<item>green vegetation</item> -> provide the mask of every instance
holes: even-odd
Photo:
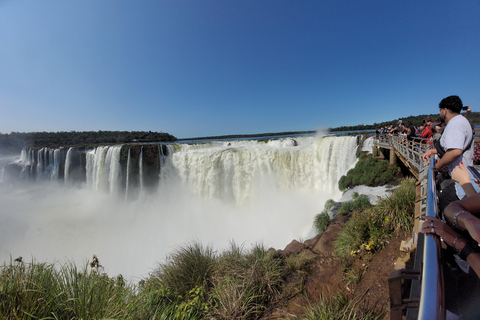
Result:
[[[359,195],[357,193],[353,195],[354,200],[342,203],[340,207],[337,212],[337,214],[345,215],[352,212],[356,210],[363,210],[371,206],[369,198],[365,195]],[[318,234],[325,231],[332,220],[328,214],[328,211],[332,208],[335,203],[333,200],[330,199],[326,202],[324,210],[323,209],[322,213],[316,215],[314,221],[314,226]]]
[[[316,230],[319,234],[324,232],[330,223],[331,219],[328,214],[328,211],[332,208],[335,203],[332,199],[329,199],[325,204],[324,209],[321,213],[316,215],[314,221],[314,226]]]
[[[354,211],[350,219],[339,233],[338,237],[335,243],[336,251],[338,255],[345,258],[363,252],[368,252],[373,253],[384,247],[387,240],[392,236],[394,232],[405,232],[410,231],[413,226],[413,217],[415,197],[415,178],[407,178],[402,180],[401,185],[389,195],[384,198],[380,199],[377,205],[372,207],[368,207],[362,211]]]
[[[339,189],[342,191],[357,185],[376,186],[383,185],[392,180],[401,170],[396,166],[389,166],[387,161],[375,158],[370,154],[362,153],[355,167],[348,171],[346,175],[341,177],[339,181]]]
[[[93,146],[101,144],[110,144],[127,143],[136,141],[143,142],[169,142],[178,140],[175,137],[167,133],[159,132],[148,132],[136,131],[132,132],[124,131],[103,131],[93,132],[95,131],[81,132],[72,131],[68,132],[39,132],[25,133],[13,132],[9,134],[0,134],[0,149],[4,152],[17,152],[26,147],[39,148],[48,147],[53,148],[57,147],[84,146]]]
[[[359,195],[355,200],[342,203],[337,213],[338,214],[346,215],[347,214],[356,210],[363,210],[371,206],[371,204],[369,198],[365,195]]]
[[[312,306],[306,310],[306,315],[301,319],[308,320],[329,320],[333,319],[340,320],[352,320],[356,319],[361,320],[373,320],[382,318],[383,314],[377,315],[370,309],[360,308],[358,304],[348,299],[346,295],[342,293],[335,296],[326,298],[323,297],[318,305]]]
[[[273,257],[273,252],[268,252],[260,245],[255,246],[249,253],[234,245],[222,254],[217,256],[210,247],[203,247],[197,242],[176,250],[165,264],[159,266],[148,279],[144,280],[137,286],[126,285],[122,277],[111,278],[101,273],[102,269],[97,258],[80,270],[74,265],[69,263],[59,267],[44,263],[34,263],[26,264],[20,259],[0,268],[0,319],[104,319],[108,318],[123,319],[249,319],[261,314],[265,309],[269,302],[274,301],[281,293],[281,286],[288,267],[283,267],[282,259]],[[296,262],[297,267],[306,262]]]

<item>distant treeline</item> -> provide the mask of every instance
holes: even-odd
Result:
[[[69,132],[39,132],[25,133],[13,132],[9,134],[0,134],[0,152],[5,153],[14,153],[19,152],[26,147],[37,148],[48,147],[52,148],[77,146],[77,147],[101,145],[134,142],[138,141],[147,142],[168,142],[177,141],[176,137],[164,132],[124,131],[87,131],[81,132],[71,131]]]
[[[257,134],[229,135],[217,136],[199,137],[193,138],[179,139],[181,140],[188,141],[193,140],[191,141],[200,140],[207,140],[228,139],[232,139],[253,138],[261,137],[280,136],[296,135],[301,134],[311,134],[317,132],[315,131],[298,131],[296,132],[288,132],[266,133]]]
[[[397,126],[398,120],[401,119],[403,124],[407,126],[412,125],[416,127],[420,126],[427,115],[423,115],[403,117],[398,119],[367,125],[346,126],[331,128],[331,131],[346,131],[369,130],[379,129],[382,127],[387,127],[391,125]],[[471,112],[468,118],[472,125],[480,125],[480,112]],[[431,119],[435,122],[439,116],[438,112],[437,114],[430,114]]]

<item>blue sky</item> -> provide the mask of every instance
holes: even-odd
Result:
[[[406,116],[438,112],[438,102],[447,95],[456,94],[475,111],[480,111],[480,1],[358,0],[287,1],[281,0],[171,0],[166,1],[70,0],[0,0],[0,132],[125,130],[130,131],[164,131],[180,138],[217,135],[313,130],[344,125],[369,124]]]

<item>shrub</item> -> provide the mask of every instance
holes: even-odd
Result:
[[[362,154],[359,159],[354,168],[349,170],[346,175],[341,177],[339,181],[339,189],[342,191],[357,185],[376,186],[388,183],[390,181],[401,171],[397,166],[389,166],[387,161],[372,157],[372,155]]]
[[[342,214],[344,215],[355,210],[363,210],[371,206],[371,204],[369,198],[365,195],[360,195],[354,201],[350,201],[342,203],[342,204],[338,211],[338,214]]]
[[[355,211],[350,219],[339,233],[335,245],[336,251],[339,256],[346,258],[351,255],[354,255],[360,252],[374,252],[382,248],[385,244],[387,239],[396,231],[410,231],[413,225],[413,219],[415,196],[415,179],[411,178],[407,178],[402,180],[400,187],[396,189],[389,195],[379,200],[378,204],[373,207],[367,207],[367,200],[360,201],[359,207],[364,206],[363,211]],[[350,203],[345,207],[349,210],[354,205]],[[357,201],[364,196],[360,196]]]
[[[331,220],[327,212],[325,211],[324,210],[321,214],[317,214],[314,221],[314,225],[317,232],[318,233],[323,233],[327,228],[331,221]]]
[[[216,259],[215,255],[211,247],[204,247],[199,243],[193,242],[175,250],[167,259],[166,263],[161,265],[152,275],[151,281],[156,282],[167,289],[179,295],[185,295],[193,289],[199,287],[208,286],[210,281]]]
[[[210,315],[216,319],[246,319],[260,313],[264,310],[267,303],[276,297],[279,293],[285,272],[281,265],[280,260],[274,259],[272,253],[268,252],[260,245],[256,245],[250,252],[246,254],[240,253],[238,247],[232,246],[231,250],[224,253],[220,258],[212,280],[213,283],[214,303],[216,307],[211,309]]]

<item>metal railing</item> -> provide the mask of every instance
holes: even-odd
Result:
[[[446,314],[445,307],[443,274],[442,265],[440,261],[441,257],[441,247],[440,238],[436,235],[424,236],[423,247],[423,265],[421,275],[421,290],[419,306],[418,319],[426,320],[429,319],[445,319]],[[432,157],[427,179],[428,187],[426,209],[426,215],[432,217],[437,217],[438,208],[437,203],[437,197],[435,179],[434,160]]]
[[[398,153],[402,155],[408,162],[408,163],[418,171],[419,173],[424,165],[422,157],[426,150],[430,149],[429,141],[421,138],[406,139],[405,137],[396,136],[392,136],[391,141],[392,145]]]

